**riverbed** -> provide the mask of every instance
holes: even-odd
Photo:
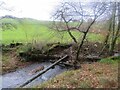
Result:
[[[33,77],[38,73],[40,72],[38,72],[36,73],[31,75],[28,73],[32,72],[30,71],[40,66],[44,66],[46,68],[53,63],[48,62],[45,62],[41,63],[37,62],[36,63],[29,65],[28,66],[21,69],[18,69],[14,72],[8,73],[1,76],[0,75],[0,80],[2,77],[2,85],[1,83],[2,87],[1,85],[0,88],[17,88],[22,84],[28,80]],[[32,87],[40,84],[43,83],[43,82],[48,80],[63,72],[67,70],[67,69],[60,66],[56,65],[54,69],[51,69],[36,79],[24,87],[25,88],[32,88]]]

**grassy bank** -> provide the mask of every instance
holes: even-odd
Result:
[[[118,63],[115,62],[117,61],[111,63],[105,60],[103,60],[100,62],[89,64],[82,64],[82,68],[78,70],[75,70],[67,71],[46,82],[45,82],[42,84],[36,87],[39,88],[117,88],[118,86]],[[108,63],[105,63],[106,62]]]

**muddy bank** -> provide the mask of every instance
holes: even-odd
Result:
[[[68,44],[52,43],[51,44],[47,44],[44,46],[37,47],[32,45],[33,44],[22,45],[24,44],[17,45],[17,44],[12,47],[10,46],[13,44],[11,44],[7,46],[4,46],[3,44],[3,61],[2,59],[3,63],[2,66],[3,70],[3,74],[6,73],[13,71],[17,70],[15,69],[26,67],[26,66],[31,64],[37,61],[41,62],[48,61],[48,59],[51,60],[49,59],[54,59],[53,61],[57,60],[60,57],[64,56],[65,54],[69,56],[69,58],[67,62],[65,63],[69,64],[73,64],[73,63],[75,59],[77,47],[77,45],[73,43]],[[96,57],[92,59],[94,59],[99,55],[101,50],[102,50],[102,43],[94,42],[85,42],[82,47],[81,51],[80,52],[80,58],[79,56],[80,63],[86,61],[91,62],[91,59],[85,58],[89,56],[91,57],[89,58],[94,57]],[[108,51],[106,48],[101,56],[101,58],[108,57]],[[119,45],[117,45],[115,50],[118,51],[119,51],[119,47],[120,47]],[[92,62],[94,61],[96,60],[92,60]],[[98,58],[99,60],[99,57]],[[32,61],[34,62],[31,62]]]

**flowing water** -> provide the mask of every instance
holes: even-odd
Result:
[[[24,68],[16,70],[15,72],[8,73],[1,76],[0,75],[0,80],[2,77],[2,86],[0,88],[13,88],[18,87],[23,83],[27,81],[25,80],[28,80],[34,76],[35,74],[31,75],[28,73],[32,72],[30,71],[38,67],[39,66],[44,66],[45,68],[52,64],[53,63],[45,62],[43,63],[35,63]],[[49,70],[45,73],[37,78],[33,81],[24,87],[26,88],[30,88],[34,86],[38,85],[45,81],[50,79],[63,72],[67,70],[67,69],[64,68],[57,65],[56,65],[54,69],[51,69]],[[40,72],[35,73],[37,74],[38,73]]]

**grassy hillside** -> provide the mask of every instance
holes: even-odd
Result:
[[[57,31],[49,29],[48,26],[49,22],[50,24],[51,22],[44,21],[40,21],[28,18],[20,18],[22,19],[16,18],[2,18],[0,21],[0,23],[10,23],[17,27],[16,28],[12,27],[10,29],[6,28],[4,29],[6,30],[2,30],[2,28],[0,28],[2,31],[2,43],[4,44],[8,44],[12,42],[24,42],[22,43],[30,42],[28,43],[36,41],[41,42],[39,41],[48,42],[63,42],[61,43],[67,42],[65,43],[69,42],[73,42],[72,41],[70,37],[67,32],[63,32],[59,33]],[[103,36],[102,36],[98,34],[90,34],[89,36],[88,34],[88,38],[92,41],[101,41],[103,40]],[[76,31],[72,31],[72,32],[79,40],[81,34]]]

